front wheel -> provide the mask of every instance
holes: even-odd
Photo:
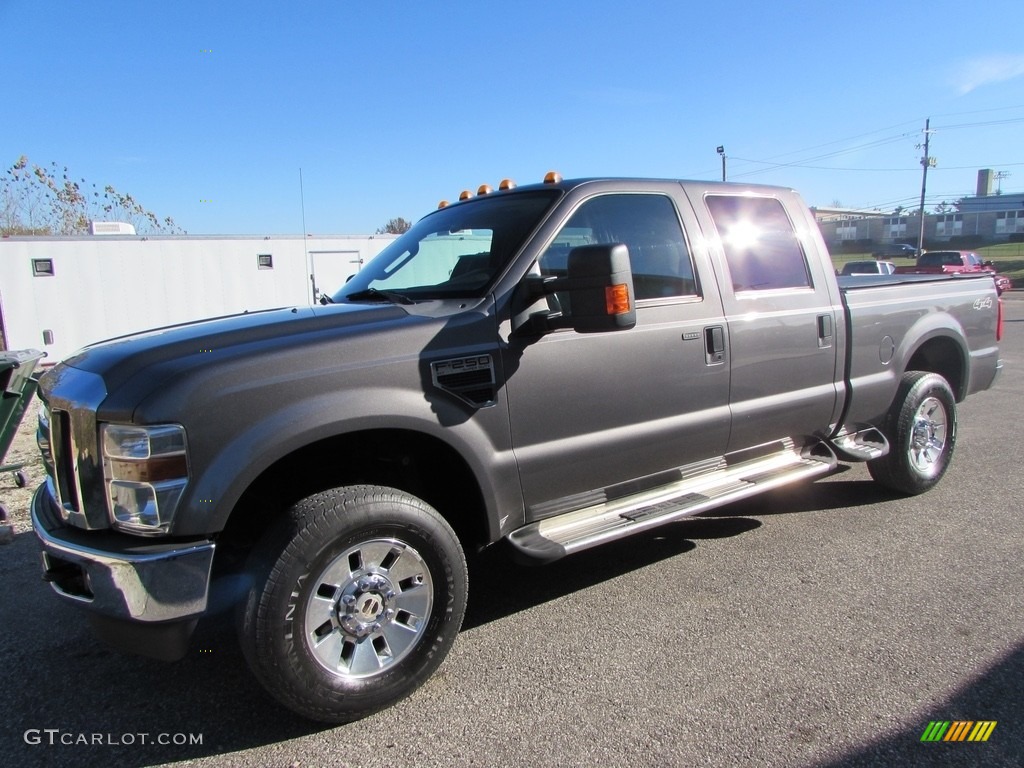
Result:
[[[431,676],[449,651],[461,625],[467,600],[468,576],[464,554],[454,532],[442,517],[423,501],[394,489],[375,486],[352,486],[318,493],[297,503],[264,537],[250,558],[253,583],[240,612],[239,635],[247,660],[259,680],[280,702],[307,718],[333,723],[353,721],[394,703],[411,693]]]
[[[948,383],[942,376],[929,372],[911,371],[903,375],[897,394],[882,430],[890,442],[890,453],[881,458],[867,463],[872,479],[886,487],[910,495],[920,494],[935,486],[946,472],[952,458],[956,437],[956,401]]]

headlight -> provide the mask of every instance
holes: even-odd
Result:
[[[166,533],[169,529],[176,509],[189,478],[184,428],[178,425],[138,426],[106,424],[101,429],[101,442],[107,503],[113,525],[127,531],[146,534]]]

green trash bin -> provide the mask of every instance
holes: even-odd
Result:
[[[38,374],[35,370],[38,363],[45,353],[32,349],[10,352],[0,352],[0,472],[13,471],[15,476],[15,484],[19,487],[24,487],[26,480],[21,464],[3,464],[8,451],[30,401],[38,386]]]

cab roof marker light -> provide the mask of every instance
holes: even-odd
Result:
[[[487,195],[493,193],[493,188],[487,184],[483,184],[478,187],[477,195]]]
[[[543,182],[546,184],[555,184],[559,183],[564,179],[559,172],[555,171],[549,171],[544,177]]]
[[[438,209],[442,209],[448,206],[449,202],[446,200],[441,200],[438,205],[437,207]]]
[[[463,190],[459,196],[459,200],[462,201],[467,200],[473,197],[473,194],[468,190]]]
[[[499,187],[499,191],[507,191],[516,188],[516,182],[510,178],[505,178],[500,182]]]

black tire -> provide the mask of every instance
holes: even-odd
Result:
[[[908,371],[903,375],[895,398],[882,429],[890,444],[890,452],[882,458],[867,463],[872,479],[887,488],[909,495],[915,495],[928,491],[940,481],[951,463],[956,441],[956,401],[950,386],[942,376],[930,372]]]
[[[14,478],[15,484],[17,488],[24,488],[27,483],[27,478],[24,472],[19,470],[14,473]]]
[[[464,553],[450,525],[434,510],[419,499],[394,489],[376,486],[352,486],[324,491],[298,502],[263,538],[250,557],[252,584],[239,611],[239,637],[249,665],[265,688],[284,705],[308,718],[332,724],[353,721],[401,700],[425,682],[443,661],[461,627],[468,595],[468,573]]]

